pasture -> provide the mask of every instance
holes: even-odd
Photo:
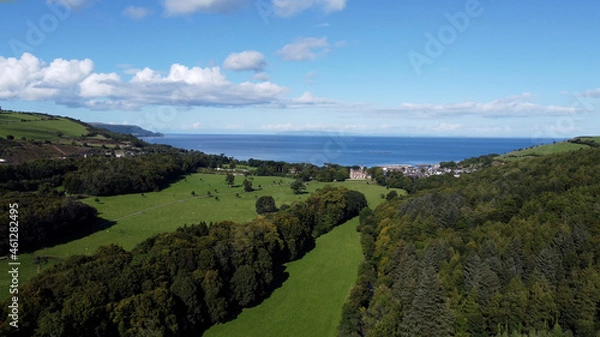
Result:
[[[62,137],[73,138],[80,137],[88,133],[87,129],[82,125],[65,118],[57,117],[46,115],[31,114],[4,112],[0,114],[0,137],[5,138],[9,135],[14,136],[16,140],[25,137],[26,139],[45,140],[56,140]]]
[[[588,145],[569,143],[570,142],[559,142],[561,143],[547,144],[538,146],[526,149],[510,152],[495,158],[498,160],[509,162],[518,160],[529,157],[538,157],[547,155],[555,153],[559,153],[572,151],[577,150],[584,148],[589,148]]]
[[[258,306],[244,310],[235,320],[213,327],[202,335],[206,337],[278,337],[282,336],[305,337],[336,337],[336,329],[341,317],[341,309],[356,279],[359,265],[363,258],[358,233],[355,229],[358,224],[358,218],[354,218],[317,239],[316,247],[300,260],[288,263],[286,267],[289,277],[280,288],[276,289],[273,294]]]
[[[381,201],[380,195],[388,192],[384,187],[364,181],[352,181],[328,183],[311,182],[307,183],[307,193],[297,195],[293,193],[289,186],[293,179],[278,177],[251,177],[255,189],[260,185],[262,189],[245,193],[241,185],[244,177],[238,175],[232,188],[225,183],[225,174],[191,174],[159,192],[150,192],[142,194],[132,194],[107,197],[90,197],[82,201],[98,209],[99,217],[115,223],[111,227],[101,229],[85,237],[63,244],[20,255],[20,279],[21,285],[35,275],[37,266],[33,262],[33,256],[48,256],[58,258],[50,260],[50,264],[73,255],[94,253],[100,246],[113,243],[130,250],[138,243],[157,234],[174,230],[186,224],[198,223],[203,220],[208,223],[226,220],[237,222],[246,222],[256,217],[255,202],[260,196],[269,195],[274,197],[277,207],[305,198],[313,191],[328,184],[340,185],[364,193],[372,209]],[[0,278],[0,289],[7,289],[9,282],[8,278]],[[8,298],[8,292],[1,292],[0,299]],[[206,197],[209,191],[213,197]]]

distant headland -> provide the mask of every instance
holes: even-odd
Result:
[[[162,137],[165,136],[161,133],[149,131],[142,128],[138,126],[132,125],[118,125],[114,124],[94,123],[87,123],[95,127],[106,129],[112,132],[132,135],[136,137]]]

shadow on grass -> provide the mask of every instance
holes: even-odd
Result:
[[[236,311],[228,321],[234,320],[246,309],[252,308],[260,305],[272,295],[274,291],[282,287],[285,282],[289,279],[290,274],[286,271],[287,267],[284,265],[280,265],[275,271],[274,269],[273,281],[271,285],[268,289],[265,289],[265,293],[253,302],[247,306],[243,307],[239,307]]]
[[[68,243],[72,241],[78,240],[93,234],[97,232],[111,227],[117,223],[114,221],[107,220],[103,218],[97,218],[96,223],[81,229],[82,230],[71,232],[66,235],[62,235],[57,239],[54,240],[47,245],[43,247],[39,247],[29,251],[30,252],[43,248],[50,248],[59,245]]]

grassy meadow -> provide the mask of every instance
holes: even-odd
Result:
[[[28,139],[43,140],[55,140],[60,138],[59,134],[70,138],[76,138],[88,133],[87,129],[82,125],[67,119],[59,117],[54,117],[51,119],[46,115],[15,113],[10,113],[4,112],[0,114],[0,137],[4,138],[8,135],[12,135],[17,139],[24,137]]]
[[[585,148],[590,148],[586,145],[566,142],[559,142],[561,143],[547,144],[538,146],[526,149],[510,152],[502,155],[496,158],[496,159],[507,162],[516,161],[524,158],[531,157],[538,157],[556,153],[568,152]]]
[[[132,194],[107,197],[91,197],[82,201],[98,209],[99,216],[108,221],[114,222],[114,225],[74,241],[26,254],[19,254],[21,285],[35,275],[37,266],[33,264],[33,255],[56,257],[50,261],[50,265],[72,255],[94,253],[100,246],[113,243],[130,250],[138,243],[153,235],[174,230],[186,224],[200,223],[200,221],[213,222],[228,220],[236,222],[248,221],[256,217],[255,200],[264,194],[273,196],[278,207],[307,197],[309,193],[295,195],[289,186],[293,179],[278,177],[250,177],[256,190],[259,186],[263,189],[245,193],[241,185],[244,177],[237,175],[234,187],[229,187],[225,182],[225,175],[200,173],[190,175],[159,192],[152,192],[141,194]],[[377,185],[373,182],[357,181],[328,183],[363,192],[372,208],[384,199],[379,196],[388,192],[385,188]],[[307,192],[311,192],[328,184],[310,181],[307,185]],[[8,287],[9,278],[0,278],[0,289]],[[9,294],[2,292],[0,299],[6,298]],[[209,190],[213,197],[207,198]],[[198,196],[193,197],[192,191]]]
[[[334,337],[341,317],[341,309],[356,279],[359,265],[363,258],[357,230],[358,218],[354,218],[317,239],[316,247],[300,260],[288,263],[285,270],[290,276],[280,288],[276,289],[273,294],[258,306],[244,310],[236,319],[227,323],[214,326],[202,335],[206,337],[278,337],[282,336],[305,337]]]

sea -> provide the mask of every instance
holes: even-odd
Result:
[[[346,166],[362,165],[366,167],[400,164],[434,164],[444,161],[459,161],[465,159],[494,153],[499,154],[556,141],[556,139],[524,138],[498,138],[390,137],[338,134],[316,135],[288,135],[210,134],[165,134],[165,136],[144,138],[148,143],[165,144],[184,149],[201,151],[210,154],[221,154],[241,160],[255,159],[281,161],[292,163],[311,163],[319,166],[328,163]]]

